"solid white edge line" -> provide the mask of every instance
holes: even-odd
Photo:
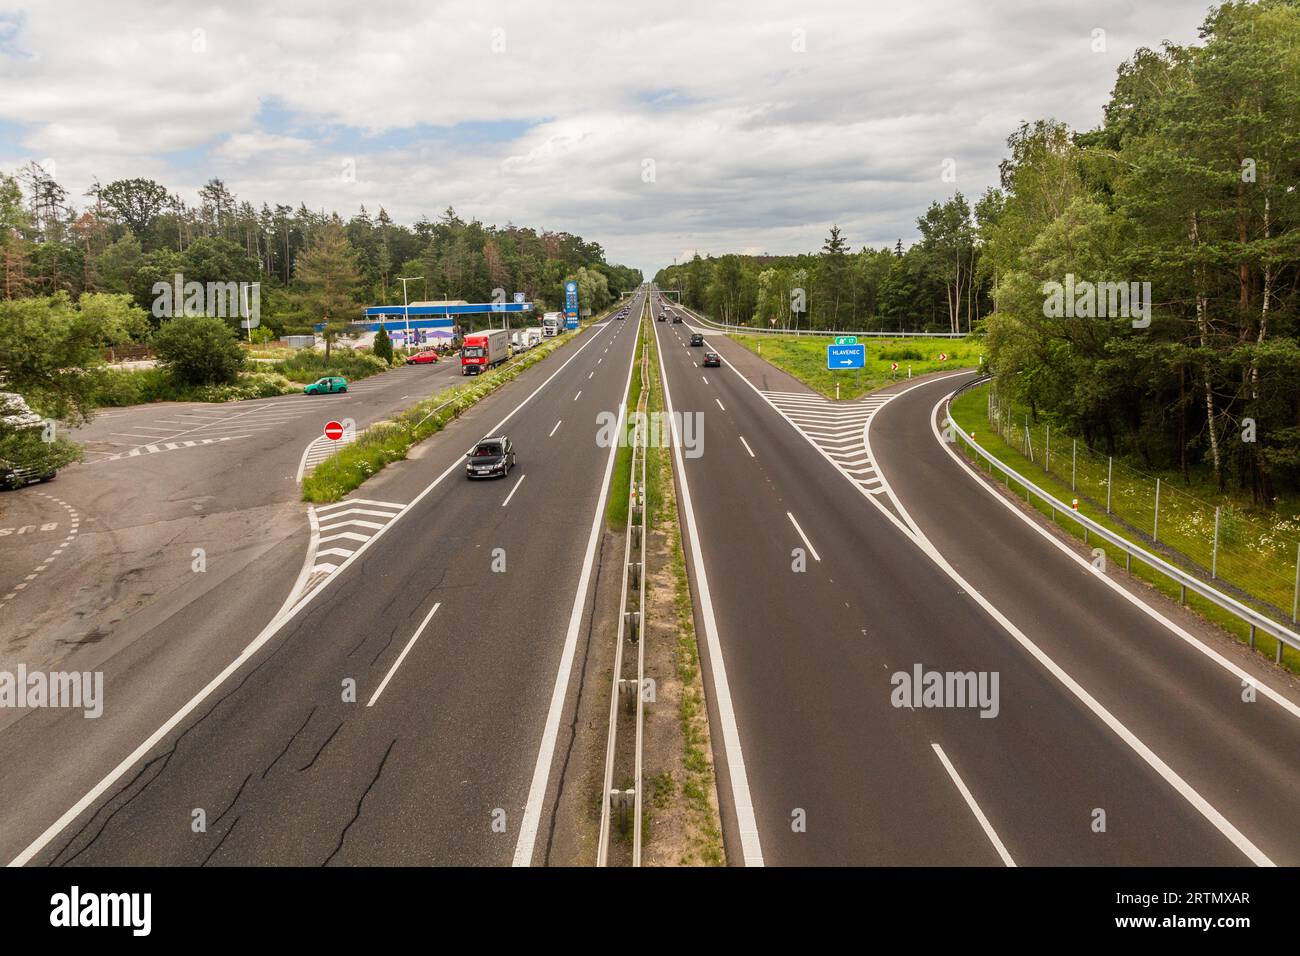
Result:
[[[238,656],[90,790],[35,839],[16,857],[8,863],[9,867],[25,865],[144,756],[258,651],[328,586],[343,577],[342,572],[356,561],[455,470],[464,466],[459,459],[453,462],[390,521],[338,567],[338,571],[321,581],[282,615],[272,619]],[[586,341],[556,370],[486,433],[493,434],[535,397],[590,345],[597,339],[593,336]]]
[[[1274,866],[1273,861],[1257,847],[1189,784],[1027,636],[954,568],[923,533],[917,532],[912,537],[917,546],[961,588],[971,599],[975,601],[1018,643],[1157,773],[1223,835],[1257,866]],[[935,424],[932,410],[930,426],[938,441],[943,440]]]
[[[502,503],[501,507],[506,507],[526,477],[526,473],[520,475],[520,476],[516,483]]]
[[[700,612],[709,653],[714,698],[718,709],[728,773],[741,841],[742,856],[746,866],[763,866],[761,847],[734,709],[731,697],[703,558],[681,449],[682,444],[672,402],[663,350],[659,343],[656,324],[655,334],[662,375],[665,401],[673,434],[673,454],[690,544],[690,552],[700,600]]]
[[[738,436],[742,444],[752,459],[757,457],[743,436]]]
[[[580,631],[617,450],[617,441],[611,446],[593,519],[580,577],[551,697],[550,705],[540,744],[513,860],[513,866],[530,866],[544,803],[557,740]],[[627,415],[626,400],[635,365],[636,351],[634,346],[629,361],[627,379],[620,398],[618,429],[622,429]]]
[[[997,492],[960,456],[940,437],[941,443],[950,456],[996,500],[1027,524],[1058,549],[1129,602],[1191,646],[1242,681],[1249,683],[1271,700],[1296,717],[1300,719],[1300,706],[1293,701],[1225,657],[1114,580],[1109,575],[1097,573],[1091,564]],[[932,410],[932,417],[939,409],[955,393],[949,393]]]
[[[931,746],[939,758],[947,772],[1002,860],[1007,867],[1016,867],[1016,864],[963,781],[938,743],[932,742]]]
[[[787,511],[787,515],[802,540],[816,561],[820,562],[820,557],[791,512]]]
[[[385,688],[440,606],[442,602],[436,602],[416,630],[385,676],[368,702],[366,706],[373,707]]]

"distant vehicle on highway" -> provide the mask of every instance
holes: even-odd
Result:
[[[661,322],[665,321],[666,317],[662,312],[657,316],[657,321]]]
[[[431,349],[425,349],[408,357],[405,364],[409,365],[437,363],[438,359],[438,353]]]
[[[339,376],[327,376],[319,379],[315,382],[309,384],[304,387],[304,394],[310,395],[340,393],[348,392],[348,384],[346,378]]]
[[[693,333],[690,337],[690,345],[694,347],[697,346],[703,346],[704,342],[704,336],[700,333]]]
[[[477,375],[503,362],[509,357],[510,345],[510,332],[505,329],[496,329],[472,334],[465,336],[461,354],[461,365],[462,375]]]
[[[703,367],[720,367],[721,363],[721,359],[719,354],[713,351],[709,351],[704,354]]]
[[[682,319],[680,315],[674,313],[672,316],[672,324],[682,324]]]
[[[510,469],[515,463],[515,450],[512,442],[506,435],[482,439],[467,456],[466,465],[466,474],[469,479],[494,476],[506,477]]]

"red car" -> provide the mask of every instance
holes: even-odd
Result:
[[[409,356],[406,360],[406,365],[423,364],[428,364],[437,362],[439,358],[435,350],[427,349]]]

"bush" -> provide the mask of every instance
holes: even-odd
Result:
[[[168,370],[181,386],[229,385],[235,383],[244,364],[244,355],[232,329],[222,319],[206,316],[184,316],[167,320],[153,335],[152,344],[160,365]]]
[[[879,357],[884,360],[896,361],[901,360],[921,361],[925,358],[923,354],[914,349],[908,348],[899,348],[895,349],[887,349],[880,352]]]
[[[340,375],[351,380],[361,379],[385,370],[389,367],[386,362],[372,355],[354,352],[347,349],[335,349],[327,361],[322,353],[311,350],[304,350],[287,360],[268,365],[268,369],[296,382],[306,384],[328,375]]]
[[[391,366],[393,359],[393,348],[391,340],[387,334],[386,329],[381,325],[374,339],[373,354],[384,361]]]
[[[278,374],[260,371],[239,375],[234,383],[197,386],[182,385],[168,370],[161,368],[133,370],[106,369],[98,371],[93,399],[94,405],[118,407],[164,401],[225,402],[295,393],[301,390],[299,385]]]

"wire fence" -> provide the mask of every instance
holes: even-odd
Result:
[[[1141,472],[1062,433],[1053,434],[1049,424],[1032,422],[1026,413],[1011,407],[990,388],[987,395],[987,418],[1001,439],[1038,467],[1070,486],[1078,508],[1095,517],[1105,515],[1128,526],[1139,538],[1159,547],[1169,558],[1203,579],[1232,587],[1242,595],[1296,622],[1300,611],[1300,520],[1283,516],[1268,524],[1245,515],[1231,505],[1216,505],[1196,497],[1159,478]]]

